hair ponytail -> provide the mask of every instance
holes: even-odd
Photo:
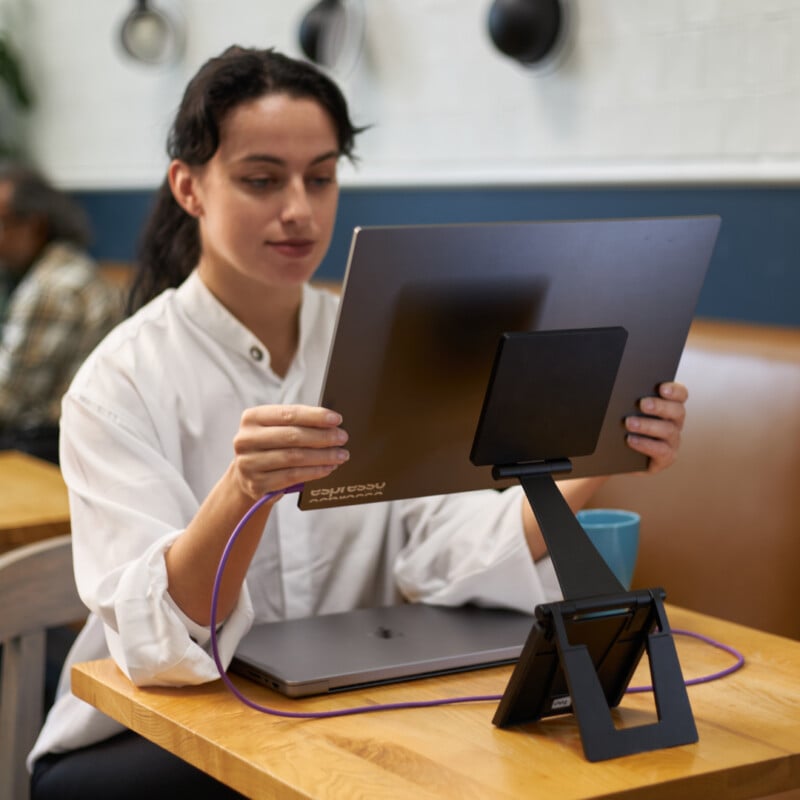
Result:
[[[137,269],[128,297],[127,311],[131,314],[165,290],[179,286],[191,273],[200,258],[200,244],[197,220],[186,212],[175,200],[166,178],[158,191],[148,219],[143,230],[138,249]]]

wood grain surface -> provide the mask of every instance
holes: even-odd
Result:
[[[724,679],[690,687],[689,694],[700,736],[698,743],[596,763],[585,761],[574,717],[565,716],[502,731],[491,724],[496,702],[483,702],[313,720],[291,720],[271,716],[246,707],[219,681],[202,686],[179,688],[135,688],[110,659],[85,663],[72,669],[72,691],[112,717],[253,798],[323,798],[330,800],[390,798],[460,798],[477,800],[531,798],[632,798],[698,800],[752,798],[800,787],[800,643],[677,608],[668,609],[672,626],[711,636],[744,652],[747,666]],[[249,699],[271,707],[292,710],[326,710],[373,704],[503,693],[510,671],[508,666],[304,700],[290,700],[240,678],[233,679]],[[685,679],[693,678],[726,668],[734,661],[729,653],[675,634]],[[616,725],[630,725],[653,721],[655,713],[651,694],[630,694],[614,713]],[[646,665],[641,665],[632,685],[650,682]]]
[[[67,490],[58,467],[52,463],[15,451],[0,451],[0,554],[18,546],[70,532],[70,522]]]

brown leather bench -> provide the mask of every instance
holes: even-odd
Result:
[[[677,376],[691,391],[679,461],[657,476],[625,475],[613,476],[593,500],[593,506],[629,508],[642,514],[640,555],[634,579],[635,587],[663,586],[669,602],[800,640],[800,328],[778,328],[745,323],[698,320],[693,324]]]

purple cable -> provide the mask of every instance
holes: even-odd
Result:
[[[483,701],[500,699],[499,695],[481,696],[470,696],[428,701],[418,701],[357,707],[346,709],[323,712],[297,712],[283,711],[263,706],[251,700],[241,693],[228,677],[219,655],[217,636],[217,607],[222,575],[233,546],[242,529],[261,506],[278,495],[301,491],[302,484],[268,493],[254,503],[237,525],[230,537],[223,552],[216,574],[212,594],[210,628],[212,654],[220,676],[227,687],[236,697],[249,707],[261,712],[276,716],[295,718],[321,718],[351,715],[381,710],[389,710],[405,708],[417,708],[440,705]]]
[[[745,658],[743,654],[730,646],[719,642],[707,636],[691,631],[680,629],[672,629],[672,633],[691,637],[699,640],[711,646],[724,651],[734,656],[736,660],[734,664],[722,670],[707,675],[685,680],[685,685],[690,686],[713,681],[729,675],[744,666]],[[649,686],[628,687],[626,693],[636,693],[652,691],[653,687]]]
[[[284,711],[260,705],[243,695],[229,678],[219,656],[217,636],[217,612],[218,598],[223,573],[234,544],[243,528],[261,506],[276,496],[299,491],[304,487],[301,483],[284,489],[271,492],[256,501],[239,522],[230,537],[222,554],[213,585],[210,620],[210,638],[212,654],[220,676],[224,684],[242,703],[255,710],[274,716],[307,719],[347,716],[378,711],[419,708],[474,702],[500,701],[504,695],[480,695],[438,699],[427,701],[412,701],[364,706],[321,712],[298,712]],[[684,630],[673,629],[673,633],[694,637],[712,646],[732,654],[737,660],[735,664],[725,670],[685,681],[687,686],[719,679],[741,668],[744,664],[744,656],[733,648],[700,634]],[[652,691],[652,686],[629,687],[626,691],[632,693]]]

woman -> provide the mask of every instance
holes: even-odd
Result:
[[[217,566],[231,531],[255,501],[267,493],[327,475],[348,458],[346,424],[336,412],[316,406],[336,312],[337,298],[307,285],[330,243],[337,206],[337,161],[351,155],[355,130],[339,90],[314,68],[272,52],[231,49],[204,65],[188,86],[169,141],[170,167],[146,235],[132,306],[143,306],[99,345],[74,381],[62,408],[62,466],[71,500],[76,579],[91,615],[67,662],[112,655],[132,680],[141,685],[182,685],[214,680],[218,672],[208,651],[211,592]],[[239,536],[219,594],[219,653],[226,664],[251,623],[409,600],[454,604],[475,601],[527,609],[558,596],[558,586],[533,515],[517,489],[302,512],[292,502],[264,504]],[[220,797],[218,784],[189,769],[69,695],[65,680],[34,751],[34,798],[64,797],[67,785],[80,797],[123,797],[128,784],[141,796],[148,791],[188,790]],[[647,398],[649,417],[629,421],[632,447],[650,456],[653,471],[669,465],[677,450],[686,394],[680,384],[665,384],[660,398]],[[563,490],[575,509],[586,501],[599,480],[570,481]],[[90,774],[100,762],[108,769],[104,777]]]

